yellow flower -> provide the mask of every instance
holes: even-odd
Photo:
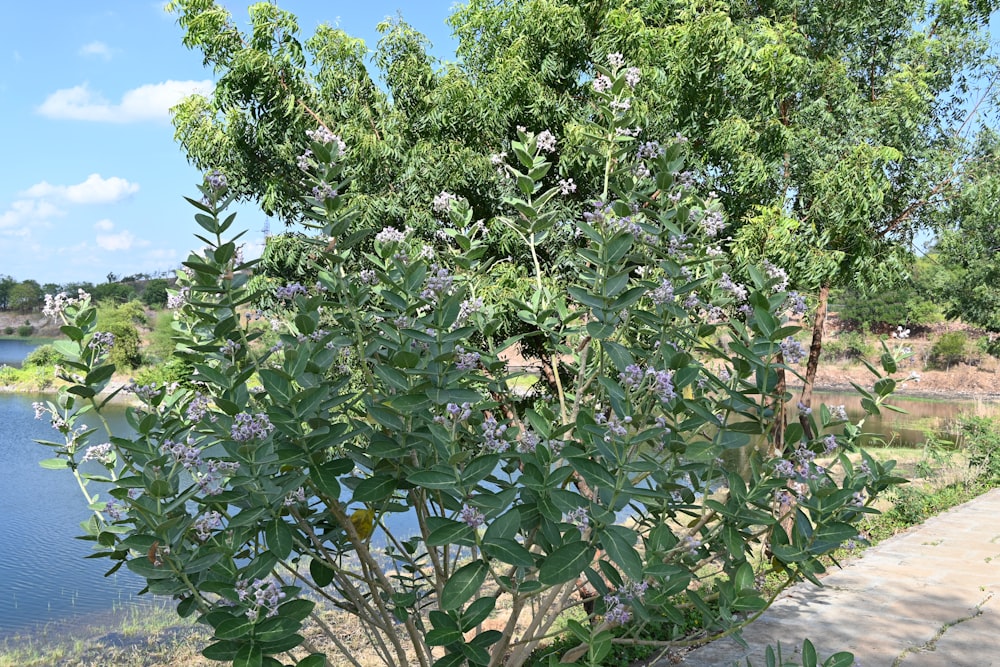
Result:
[[[365,540],[369,538],[374,531],[375,523],[375,512],[367,508],[363,508],[354,511],[350,516],[350,520],[359,536],[361,540]]]

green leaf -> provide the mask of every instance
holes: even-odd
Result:
[[[637,538],[634,531],[624,526],[610,525],[600,532],[603,547],[611,560],[621,568],[626,577],[634,581],[642,580],[642,560],[638,553],[633,546]]]
[[[457,609],[471,598],[480,589],[489,571],[487,564],[481,560],[477,560],[464,566],[458,570],[448,579],[441,593],[440,608],[447,611]]]
[[[314,653],[297,662],[297,667],[325,667],[327,660],[325,654],[318,653]]]
[[[472,602],[464,612],[462,612],[460,619],[461,630],[464,632],[471,630],[488,618],[495,608],[497,598],[491,597],[482,597]]]
[[[261,383],[269,395],[276,403],[287,405],[291,403],[292,395],[290,382],[283,372],[272,369],[261,369],[259,372]]]
[[[296,622],[300,622],[306,619],[315,607],[316,603],[314,601],[300,598],[288,601],[280,605],[278,611],[281,618]]]
[[[488,557],[510,565],[529,568],[534,566],[535,561],[533,555],[522,545],[513,539],[503,538],[498,538],[487,542],[484,541],[481,546],[483,553]]]
[[[461,473],[462,485],[471,486],[484,479],[496,469],[500,459],[499,455],[495,454],[491,454],[476,457],[469,462]]]
[[[426,643],[430,646],[446,646],[454,643],[463,641],[463,634],[459,629],[443,628],[435,628],[426,633]]]
[[[241,615],[224,621],[217,626],[215,630],[215,637],[222,639],[238,639],[249,634],[253,628],[254,623],[245,616]]]
[[[802,667],[817,667],[817,654],[813,645],[809,639],[805,639],[802,648]]]
[[[604,467],[590,459],[581,457],[571,457],[568,461],[579,474],[591,485],[600,488],[611,489],[615,488],[615,482],[614,478],[608,470]]]
[[[483,536],[483,542],[490,542],[499,539],[512,539],[516,534],[520,526],[520,513],[516,508],[510,510],[499,516],[490,522]]]
[[[426,542],[427,546],[433,547],[469,541],[472,537],[473,529],[465,523],[446,519],[441,519],[444,523],[432,531],[427,537]]]
[[[232,667],[262,667],[263,661],[263,653],[260,647],[254,644],[248,644],[241,647],[232,661]]]
[[[293,544],[293,535],[291,530],[285,522],[279,519],[275,519],[265,527],[265,535],[267,548],[281,560],[287,559],[291,552]]]
[[[67,468],[69,467],[69,463],[68,459],[60,458],[49,458],[43,460],[39,463],[42,468],[55,470]]]
[[[396,488],[396,480],[388,475],[380,474],[362,480],[354,490],[353,501],[364,503],[376,503],[386,499],[393,493]]]
[[[330,584],[336,574],[334,570],[315,558],[312,558],[309,565],[310,575],[316,585],[322,588]]]
[[[839,652],[829,657],[823,664],[823,667],[852,667],[855,663],[855,655],[849,652]]]
[[[432,667],[460,667],[465,664],[466,658],[462,653],[451,653],[435,661]]]
[[[569,581],[579,576],[593,559],[596,552],[595,548],[582,541],[575,541],[558,548],[554,552],[544,559],[539,569],[539,580],[543,585],[552,586]]]
[[[417,486],[430,489],[452,489],[457,487],[459,482],[454,471],[447,472],[437,469],[432,470],[424,470],[418,471],[407,476],[407,481]]]
[[[229,640],[215,642],[202,650],[202,655],[211,660],[228,662],[234,659],[240,647],[240,643]]]

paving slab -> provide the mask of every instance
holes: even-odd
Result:
[[[840,651],[851,651],[861,667],[1000,667],[1000,488],[937,516],[912,529],[865,551],[862,555],[824,577],[822,589],[804,582],[789,589],[758,619],[742,632],[748,648],[729,638],[713,642],[686,655],[681,662],[660,661],[656,667],[716,667],[745,666],[748,658],[755,667],[763,667],[766,647],[781,643],[784,656],[796,655],[804,639],[810,639],[822,658]]]

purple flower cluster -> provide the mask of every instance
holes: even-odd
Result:
[[[627,390],[635,390],[640,386],[645,376],[643,368],[636,364],[629,364],[623,372],[619,373],[618,378]]]
[[[304,295],[307,293],[307,289],[302,285],[297,282],[276,288],[274,294],[276,299],[283,301],[291,300],[298,294]]]
[[[484,419],[481,427],[485,449],[490,452],[495,453],[501,453],[509,450],[509,443],[503,438],[508,428],[506,424],[499,424],[494,417],[489,416]]]
[[[204,514],[195,521],[193,527],[199,541],[205,542],[211,536],[213,531],[223,527],[222,516],[218,511],[211,510]]]
[[[288,507],[292,507],[298,504],[306,502],[305,492],[303,487],[299,487],[287,495],[286,496],[283,502],[284,506]]]
[[[792,291],[788,293],[786,303],[793,316],[802,316],[806,311],[806,303],[804,298],[796,291]]]
[[[841,404],[830,408],[831,418],[835,421],[848,421],[848,416],[845,405]]]
[[[663,155],[665,151],[659,142],[655,141],[649,141],[640,144],[637,150],[636,156],[639,160],[654,159]]]
[[[564,513],[562,518],[563,522],[570,523],[583,532],[589,527],[589,513],[585,507],[579,507],[571,511]]]
[[[780,348],[786,364],[793,365],[800,363],[806,357],[806,351],[800,343],[790,336],[784,339],[780,344]]]
[[[619,587],[614,594],[608,594],[603,597],[608,610],[605,615],[605,621],[611,623],[625,624],[631,620],[632,616],[628,606],[632,601],[641,599],[649,587],[645,581],[639,582],[626,582]]]
[[[698,556],[698,551],[702,545],[702,541],[692,536],[689,535],[684,537],[681,542],[689,556]]]
[[[314,130],[307,130],[306,134],[311,140],[321,144],[337,144],[338,154],[342,155],[346,152],[347,148],[346,144],[340,136],[333,134],[327,127],[321,126]]]
[[[253,622],[259,618],[261,612],[265,611],[265,617],[272,617],[277,615],[277,611],[282,599],[286,597],[275,582],[256,579],[251,583],[246,580],[242,579],[236,582],[236,590],[239,601],[250,605],[246,612],[246,617]]]
[[[626,83],[630,89],[634,89],[639,82],[641,77],[641,72],[639,68],[635,67],[629,67],[625,73],[625,79]]]
[[[535,452],[540,441],[539,436],[528,428],[523,434],[519,440],[517,448],[517,451],[521,453],[533,453]]]
[[[239,463],[235,462],[226,462],[212,459],[207,462],[205,470],[194,475],[197,483],[202,492],[208,495],[217,495],[223,491],[222,485],[226,477],[233,476],[239,469]]]
[[[447,215],[451,208],[452,203],[459,201],[458,197],[446,191],[441,191],[434,199],[432,203],[432,210],[441,215]]]
[[[181,308],[189,301],[190,287],[184,286],[174,293],[169,293],[167,301],[167,308],[174,310]]]
[[[241,349],[242,345],[234,340],[227,340],[225,344],[219,349],[221,353],[226,356],[233,356]]]
[[[603,439],[606,442],[610,442],[615,438],[624,438],[627,434],[627,425],[632,423],[632,416],[626,416],[620,420],[613,411],[608,415],[599,412],[595,417],[597,423],[606,426],[606,430]]]
[[[661,305],[674,300],[674,288],[671,281],[667,278],[663,278],[659,286],[649,292],[650,298],[655,305]]]
[[[662,403],[667,403],[676,398],[676,394],[673,383],[673,371],[667,370],[657,370],[650,368],[646,370],[646,375],[652,378],[650,390],[656,394]]]
[[[218,170],[213,170],[206,175],[206,182],[211,189],[217,192],[224,190],[228,185],[227,179],[223,173]]]
[[[266,414],[258,412],[255,416],[248,413],[240,413],[235,416],[231,432],[232,439],[238,442],[245,442],[267,438],[274,429]]]
[[[449,418],[454,421],[463,422],[469,419],[472,413],[471,408],[471,404],[468,402],[464,402],[460,405],[453,403],[448,403],[446,406],[446,412]]]
[[[114,346],[116,338],[114,334],[110,332],[95,332],[88,346],[89,348],[101,353],[105,353],[111,350]]]
[[[382,229],[375,237],[375,241],[383,245],[391,243],[400,243],[406,239],[406,232],[387,226]]]
[[[548,130],[544,130],[536,136],[536,142],[538,149],[544,152],[551,153],[556,150],[556,137]]]
[[[145,385],[139,385],[133,379],[129,384],[124,387],[123,391],[134,394],[138,398],[144,402],[148,402],[161,394],[163,390],[155,382]]]
[[[108,465],[114,462],[114,452],[110,443],[102,444],[88,447],[84,455],[81,460],[81,463],[93,460],[103,465]]]
[[[161,446],[161,451],[165,454],[172,455],[176,463],[180,464],[187,470],[191,470],[202,465],[202,461],[200,456],[201,450],[193,444],[189,435],[188,442],[175,442],[168,439]]]
[[[774,292],[780,292],[785,290],[788,284],[789,278],[787,272],[783,269],[764,259],[764,264],[765,272],[769,278],[776,281],[772,288]]]
[[[748,291],[746,287],[740,283],[735,283],[727,273],[723,273],[718,282],[719,288],[728,293],[738,302],[743,303],[748,297]]]
[[[483,298],[478,298],[466,299],[461,302],[457,322],[460,323],[465,323],[472,314],[479,312],[483,309],[484,303]]]
[[[485,522],[485,515],[477,509],[464,504],[463,507],[459,514],[459,520],[465,523],[473,529],[480,527]]]
[[[450,294],[453,288],[454,279],[450,271],[446,268],[435,264],[430,267],[430,273],[427,278],[424,289],[421,293],[421,298],[437,303],[441,297]]]
[[[703,230],[706,235],[711,238],[718,236],[726,226],[722,213],[716,210],[705,211],[700,223]]]
[[[569,178],[570,179],[560,179],[557,184],[560,189],[560,193],[564,196],[567,196],[577,191],[577,187],[573,179]]]
[[[89,301],[90,295],[82,289],[78,289],[78,298],[69,297],[65,292],[61,292],[55,295],[46,294],[44,298],[44,305],[42,311],[44,315],[55,318],[61,316],[65,311],[68,306],[75,305],[84,301]]]
[[[320,201],[324,201],[330,199],[335,199],[339,193],[334,187],[327,183],[324,182],[313,187],[311,191],[312,196]]]
[[[603,74],[598,76],[593,80],[592,85],[594,90],[599,93],[604,93],[612,89],[613,83],[610,78]]]
[[[109,520],[113,522],[119,521],[127,517],[128,511],[128,506],[123,502],[116,500],[112,500],[106,504],[104,512],[108,515]]]

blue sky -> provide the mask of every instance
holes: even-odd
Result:
[[[0,274],[58,284],[85,280],[101,283],[110,271],[119,276],[173,270],[199,242],[192,235],[198,230],[184,196],[196,196],[201,176],[187,161],[174,140],[167,109],[186,93],[211,90],[213,74],[202,66],[200,53],[185,49],[175,15],[164,13],[163,2],[144,0],[92,0],[88,2],[19,2],[7,7],[0,70],[0,141],[4,163],[0,176]],[[380,20],[397,12],[432,40],[435,56],[452,59],[455,45],[445,21],[451,12],[452,0],[368,0],[362,3],[323,2],[318,0],[279,0],[279,6],[298,15],[304,38],[321,22],[334,24],[374,46],[378,36],[375,27]],[[260,244],[265,218],[250,206],[241,208],[237,226],[251,230],[248,242]],[[249,2],[224,1],[241,26],[247,25]]]

